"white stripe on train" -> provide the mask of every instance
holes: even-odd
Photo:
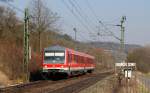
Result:
[[[70,67],[70,70],[73,71],[81,70],[88,69],[86,70],[93,69],[94,69],[94,67]],[[58,67],[52,68],[53,67],[50,68],[46,67],[48,68],[43,68],[43,70],[46,69],[56,69],[69,70],[69,67],[65,68]]]

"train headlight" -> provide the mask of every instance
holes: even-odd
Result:
[[[61,66],[62,69],[64,66]]]
[[[47,65],[45,65],[44,68],[47,68]]]

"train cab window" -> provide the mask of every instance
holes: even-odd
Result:
[[[47,63],[64,63],[65,58],[65,54],[66,53],[62,52],[57,51],[59,52],[53,51],[45,51],[44,58],[44,62]]]

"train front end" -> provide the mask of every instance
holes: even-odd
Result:
[[[51,74],[66,73],[68,73],[68,68],[66,64],[66,58],[65,54],[66,55],[65,49],[64,47],[56,46],[52,46],[54,47],[45,48],[43,52],[43,63],[42,61],[43,65],[42,63],[43,68],[42,72],[44,73]]]

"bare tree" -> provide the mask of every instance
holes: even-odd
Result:
[[[10,37],[14,37],[14,34],[15,36],[18,30],[16,30],[17,26],[19,21],[17,20],[16,13],[11,9],[7,7],[0,6],[0,21],[1,19],[0,24],[0,38],[3,39]]]
[[[43,32],[51,30],[53,27],[58,18],[56,13],[52,12],[49,8],[45,6],[43,0],[33,0],[31,3],[30,13],[31,15],[31,19],[32,17],[31,21],[32,27],[31,26],[32,30],[33,31],[38,33],[38,37],[39,45],[38,44],[39,48],[39,53],[41,50],[41,41],[42,43],[41,39],[41,35]]]

